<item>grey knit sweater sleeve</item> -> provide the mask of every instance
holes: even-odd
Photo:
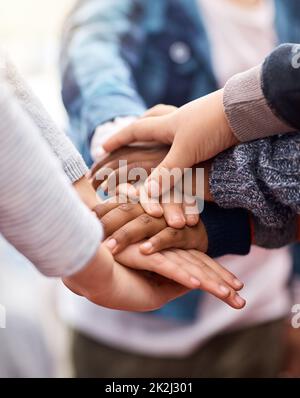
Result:
[[[101,226],[98,221],[79,199],[63,171],[59,162],[41,135],[41,131],[26,112],[22,108],[3,80],[0,75],[0,183],[0,233],[46,275],[59,277],[73,274],[87,264],[95,254],[102,238]]]
[[[219,206],[227,208],[244,208],[248,210],[254,215],[256,232],[260,244],[267,247],[280,246],[279,240],[289,244],[296,236],[296,215],[300,213],[300,133],[290,133],[241,144],[221,154],[214,160],[210,178],[211,191],[216,202]]]
[[[42,105],[40,101],[33,93],[15,67],[4,53],[5,52],[0,51],[0,72],[14,96],[18,101],[21,106],[31,118],[50,147],[58,159],[59,159],[66,174],[72,183],[76,181],[86,174],[88,170],[86,165],[83,159],[70,140],[55,124]]]
[[[224,108],[227,119],[232,131],[240,142],[247,142],[252,140],[259,139],[282,133],[291,132],[296,130],[275,115],[269,105],[262,88],[262,77],[263,67],[260,65],[249,70],[234,76],[226,83],[224,90]]]
[[[230,126],[234,134],[240,142],[244,142],[276,135],[300,130],[299,102],[300,98],[300,44],[287,43],[279,46],[272,51],[266,58],[263,64],[242,73],[233,76],[227,83],[224,89],[224,109]]]

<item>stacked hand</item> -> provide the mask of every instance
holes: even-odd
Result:
[[[120,264],[113,257],[109,250],[102,244],[100,249],[93,259],[83,270],[72,276],[64,279],[65,285],[76,294],[83,296],[95,304],[114,309],[133,311],[151,311],[159,308],[168,302],[188,292],[187,288],[178,284],[172,280],[163,278],[133,269]],[[138,259],[139,254],[137,249],[132,248],[130,252],[125,253],[123,258],[127,263]],[[149,268],[149,264],[144,262],[144,268]]]
[[[208,244],[206,230],[198,215],[192,218],[184,214],[184,205],[177,203],[162,204],[165,211],[165,217],[153,217],[145,213],[140,204],[126,203],[120,204],[118,197],[113,197],[100,205],[96,206],[94,210],[104,227],[107,245],[117,260],[129,267],[135,267],[147,269],[171,279],[189,288],[200,288],[217,296],[235,308],[242,308],[245,303],[236,292],[242,288],[243,284],[233,275],[203,253],[207,251]],[[142,146],[133,148],[124,148],[108,156],[93,167],[92,176],[92,182],[95,189],[101,187],[105,189],[109,186],[110,178],[115,184],[122,172],[119,168],[119,159],[127,160],[128,171],[135,167],[144,167],[148,172],[159,163],[167,151],[165,147],[148,148]],[[113,170],[107,179],[99,178],[96,174],[104,168]],[[127,256],[132,252],[134,246],[134,250],[139,249],[136,256],[127,260]],[[183,220],[179,226],[178,221],[184,215]],[[172,222],[174,227],[169,227]]]
[[[223,107],[223,90],[221,90],[202,98],[194,101],[178,109],[171,107],[160,106],[151,110],[142,118],[138,120],[116,134],[105,143],[103,147],[107,152],[111,152],[124,146],[135,142],[148,141],[154,141],[166,144],[171,145],[171,149],[165,157],[156,168],[148,179],[145,185],[149,195],[160,195],[163,191],[161,176],[170,171],[176,168],[184,170],[212,158],[219,153],[232,146],[238,143],[229,126]],[[157,216],[162,214],[162,208],[159,215],[158,207],[154,210],[145,208],[148,213]]]
[[[244,285],[233,275],[216,262],[199,250],[207,250],[207,238],[204,226],[201,222],[196,227],[186,227],[180,230],[168,227],[164,218],[155,218],[145,214],[140,204],[118,204],[114,198],[96,207],[95,211],[104,226],[107,246],[112,252],[116,260],[130,268],[150,271],[163,276],[191,289],[199,288],[216,296],[234,308],[242,308],[246,303],[237,293]],[[144,244],[143,239],[153,237]]]
[[[165,157],[169,150],[169,146],[161,145],[150,146],[140,145],[137,147],[127,147],[120,149],[105,157],[95,165],[92,170],[93,177],[92,182],[94,189],[98,190],[99,187],[106,192],[110,191],[113,196],[119,193],[125,193],[132,192],[132,185],[123,187],[126,184],[119,185],[121,179],[130,182],[135,183],[138,181],[130,181],[129,174],[134,169],[138,170],[143,169],[149,175],[154,167],[156,167]],[[144,191],[140,189],[139,195],[139,200],[146,212],[155,216],[161,216],[160,208],[162,207],[165,218],[169,226],[176,228],[181,228],[186,225],[191,226],[197,225],[199,218],[198,213],[190,214],[187,211],[190,205],[190,200],[187,204],[183,199],[183,203],[176,203],[172,195],[174,190],[170,193],[170,200],[160,204],[158,200],[149,202],[143,195]],[[126,167],[119,167],[119,159],[126,162]],[[108,177],[104,170],[111,171]],[[134,190],[133,195],[137,195],[137,191]],[[118,188],[114,192],[114,187]],[[207,187],[204,191],[208,192]],[[194,193],[192,188],[191,194]],[[126,188],[128,192],[124,192]]]
[[[187,214],[185,204],[172,202],[161,204],[166,217],[158,217],[157,207],[153,209],[155,218],[145,214],[143,207],[147,206],[146,200],[143,204],[119,204],[115,197],[101,204],[91,185],[84,181],[74,185],[83,201],[94,211],[104,227],[106,240],[93,260],[84,270],[64,281],[67,286],[76,293],[84,296],[96,304],[112,308],[135,311],[148,311],[158,308],[192,289],[201,289],[214,295],[234,308],[241,308],[246,304],[237,292],[244,286],[234,275],[203,253],[207,250],[208,242],[205,228],[198,215]],[[149,174],[154,166],[159,165],[168,152],[169,147],[161,146],[157,148],[142,147],[134,148],[123,148],[108,156],[92,169],[94,189],[98,189],[100,185],[104,190],[108,188],[111,180],[118,182],[122,171],[119,167],[119,158],[127,160],[128,171],[135,167],[143,167]],[[103,167],[113,169],[107,178],[96,178]],[[154,114],[161,110],[157,108],[149,112]],[[100,279],[105,282],[99,286]],[[119,185],[118,190],[123,188]]]

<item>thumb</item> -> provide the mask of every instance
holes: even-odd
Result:
[[[176,183],[182,179],[186,168],[192,167],[194,163],[193,163],[192,159],[183,152],[182,146],[177,143],[176,138],[170,150],[162,162],[156,167],[148,178],[145,182],[145,186],[149,196],[152,198],[154,197],[158,197],[165,193],[170,191],[170,190]]]
[[[107,152],[112,152],[124,146],[126,146],[135,142],[142,142],[155,141],[163,143],[170,144],[170,135],[168,131],[168,119],[166,119],[166,116],[154,117],[153,116],[142,119],[139,119],[128,126],[121,130],[106,141],[103,145],[103,149]]]

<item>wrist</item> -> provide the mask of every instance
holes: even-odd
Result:
[[[82,178],[75,182],[73,185],[80,198],[87,207],[92,210],[101,202],[96,192],[89,181],[86,177],[82,177]]]
[[[218,105],[219,113],[218,111],[219,118],[218,122],[221,133],[220,136],[223,143],[223,150],[230,148],[239,144],[239,141],[235,135],[231,127],[228,119],[226,115],[226,112],[224,104],[224,89],[221,89],[215,93],[216,95],[216,100],[218,101]]]
[[[114,263],[113,257],[109,251],[105,246],[101,245],[92,259],[78,272],[63,280],[64,284],[73,292],[78,295],[85,297],[91,301],[101,305],[105,305],[106,296],[108,298],[112,286]]]
[[[193,184],[192,188],[193,196],[197,197],[197,183],[198,185],[197,176],[197,169],[203,169],[203,198],[200,198],[208,202],[213,202],[214,200],[211,192],[209,180],[212,166],[212,159],[207,161],[199,164],[195,167],[193,169],[193,179],[192,184]]]

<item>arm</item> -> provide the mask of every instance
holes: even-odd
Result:
[[[161,194],[162,190],[160,175],[166,170],[177,168],[184,169],[212,158],[227,149],[237,145],[242,141],[249,141],[264,137],[296,131],[300,126],[298,110],[300,87],[300,71],[299,54],[295,52],[293,45],[286,45],[278,48],[267,58],[262,68],[258,67],[237,76],[230,80],[225,89],[216,92],[187,104],[175,111],[166,115],[141,119],[109,139],[103,146],[106,151],[110,152],[130,143],[138,141],[149,141],[153,140],[172,145],[168,154],[152,173],[146,182],[146,187],[151,195],[151,185],[157,185]]]
[[[1,233],[21,252],[35,264],[45,274],[51,276],[69,275],[77,271],[87,264],[96,253],[100,243],[102,234],[100,225],[77,197],[61,169],[59,164],[40,135],[38,130],[30,118],[22,109],[4,84],[1,84],[0,101],[1,126],[0,131],[1,136],[0,161],[1,176],[0,189],[1,193],[0,216]]]
[[[276,48],[266,59],[263,64],[243,73],[238,74],[229,80],[226,85],[224,91],[224,107],[227,119],[231,129],[234,134],[239,141],[244,142],[284,133],[300,130],[299,104],[300,98],[300,46],[296,44],[285,44]]]
[[[141,16],[137,1],[131,0],[88,0],[79,2],[67,21],[67,26],[64,37],[62,55],[63,99],[76,134],[75,139],[88,157],[89,143],[96,128],[100,125],[121,116],[138,116],[144,112],[145,106],[142,99],[137,92],[131,70],[138,65],[139,59],[137,53],[143,44],[144,33],[139,31],[139,20]]]
[[[102,230],[100,224],[71,188],[70,183],[63,172],[59,163],[41,136],[37,127],[20,106],[5,84],[1,79],[0,102],[0,136],[1,140],[0,153],[0,232],[12,244],[44,274],[48,276],[63,277],[66,285],[75,293],[82,295],[96,304],[122,310],[144,311],[157,309],[169,301],[187,292],[186,288],[166,279],[159,281],[146,275],[127,268],[116,262],[103,244],[99,247],[102,236]],[[160,263],[162,270],[157,267],[157,272],[161,271],[164,275],[176,278],[183,274],[175,263],[162,256]],[[212,286],[208,286],[209,290],[237,308],[241,308],[245,304],[236,302],[238,296],[230,288],[227,295],[219,291],[219,286],[217,282]],[[184,276],[185,282],[193,283],[189,279],[189,272],[196,267],[191,253]],[[140,264],[143,269],[153,269],[153,259],[140,256]],[[216,277],[216,281],[221,279]]]
[[[255,149],[259,142],[240,145],[236,150],[225,153],[214,160],[200,164],[195,167],[192,182],[193,190],[192,195],[197,196],[197,179],[196,168],[204,168],[204,192],[206,201],[214,201],[213,191],[217,190],[220,204],[224,206],[222,200],[227,198],[227,209],[222,209],[215,205],[206,204],[201,215],[202,230],[199,225],[195,229],[187,227],[176,232],[170,228],[152,240],[155,249],[164,248],[164,242],[169,243],[173,233],[176,238],[175,244],[182,242],[181,248],[195,248],[207,252],[214,257],[226,254],[245,254],[249,251],[250,243],[269,248],[282,247],[296,240],[297,224],[294,210],[290,208],[290,216],[286,218],[282,213],[280,202],[272,207],[272,200],[261,180],[265,179],[271,192],[274,188],[264,169],[277,170],[273,177],[287,190],[280,195],[286,200],[285,195],[290,196],[289,190],[293,192],[292,178],[297,179],[298,164],[294,164],[293,173],[290,159],[297,160],[294,155],[295,147],[295,142],[291,140],[290,145],[293,150],[288,149],[287,162],[290,166],[290,182],[286,185],[284,170],[280,169],[280,162],[275,160],[279,157],[273,146],[262,152],[260,147]],[[105,157],[93,166],[93,185],[97,190],[104,179],[97,174],[107,168],[111,170],[111,174],[101,186],[109,185],[109,180],[118,181],[118,177],[122,171],[119,165],[119,160],[127,160],[127,178],[131,178],[129,172],[133,168],[143,167],[148,174],[164,157],[169,148],[163,147],[148,148],[142,147],[125,147]],[[141,208],[141,222],[131,223],[112,236],[123,243],[119,247],[120,250],[126,242],[133,243],[147,237],[148,227],[152,231],[154,236],[157,232],[154,218],[149,216],[151,223],[144,224],[144,231],[140,235],[137,230],[143,225],[144,216]],[[165,229],[166,223],[172,227],[166,211],[163,218],[159,219],[158,225]],[[242,156],[238,159],[236,151],[243,149]],[[250,219],[252,227],[252,237],[250,240]],[[261,178],[256,177],[255,172],[260,172]],[[250,199],[260,197],[260,202]],[[194,238],[196,234],[200,237],[198,241]],[[173,205],[172,214],[177,210]],[[270,216],[275,224],[270,224]],[[205,232],[207,236],[203,236],[203,225]],[[203,243],[208,241],[209,247]],[[255,216],[250,216],[253,210]],[[285,140],[289,141],[287,134]],[[233,231],[232,225],[236,226]],[[273,209],[273,214],[269,208]]]
[[[54,154],[59,160],[66,175],[73,184],[77,192],[85,204],[92,210],[99,202],[97,196],[85,177],[88,169],[82,157],[64,132],[58,128],[49,115],[38,98],[37,98],[18,71],[5,54],[0,54],[0,70],[6,82],[8,87],[13,94],[18,103],[30,118],[35,125],[39,130],[40,134],[44,138]]]
[[[18,103],[31,119],[33,123],[37,126],[41,134],[55,155],[60,161],[65,172],[71,182],[75,182],[84,176],[88,170],[85,163],[80,155],[64,132],[57,127],[39,100],[34,94],[15,67],[4,54],[0,54],[1,58],[0,63],[1,63],[0,70],[10,90],[13,94]]]
[[[240,145],[217,156],[212,165],[210,176],[210,188],[214,201],[219,205],[226,208],[241,207],[250,211],[254,216],[254,224],[258,229],[257,233],[261,240],[268,229],[275,240],[288,237],[295,239],[297,228],[296,217],[300,212],[300,133],[291,133]]]
[[[293,218],[300,213],[300,137],[298,132],[264,139],[240,145],[219,155],[213,162],[210,177],[210,188],[214,199],[221,207],[243,207],[250,211],[265,225],[271,227],[282,227],[286,221]]]

